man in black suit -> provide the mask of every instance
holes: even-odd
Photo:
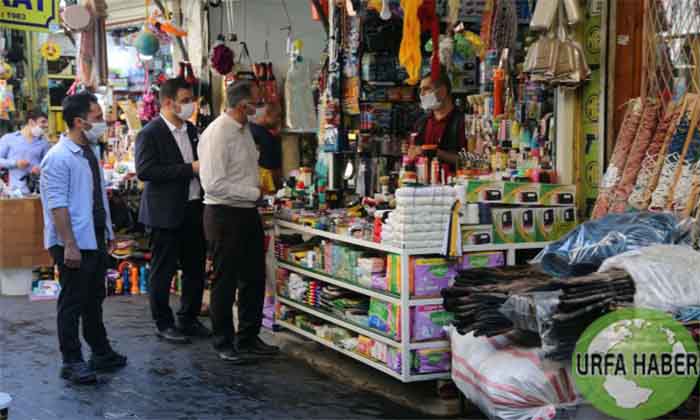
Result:
[[[170,79],[163,84],[160,93],[161,115],[143,128],[137,137],[135,154],[137,175],[145,184],[140,206],[139,221],[150,229],[152,254],[150,284],[150,304],[159,337],[173,343],[188,343],[191,337],[208,337],[211,333],[198,319],[201,308],[205,278],[205,265],[206,247],[203,230],[203,216],[202,191],[198,177],[199,165],[197,154],[197,131],[194,125],[187,121],[192,115],[194,108],[192,87],[182,79]],[[183,271],[181,305],[177,313],[178,321],[177,327],[169,302],[171,280],[178,269],[178,262]]]

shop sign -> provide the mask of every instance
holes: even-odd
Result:
[[[58,23],[58,8],[59,0],[0,0],[0,27],[22,30],[33,31],[48,32],[52,26]]]

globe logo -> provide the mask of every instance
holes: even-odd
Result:
[[[622,309],[604,316],[588,327],[578,342],[573,357],[573,373],[577,389],[594,407],[608,415],[623,420],[646,420],[665,415],[682,405],[697,384],[700,371],[700,356],[697,345],[686,328],[664,312],[644,309]]]

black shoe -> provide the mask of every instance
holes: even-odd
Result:
[[[188,337],[207,338],[211,337],[212,333],[202,322],[196,319],[188,323],[180,323],[179,330],[182,334]]]
[[[243,364],[251,361],[245,358],[237,351],[230,348],[225,349],[217,350],[219,358],[230,363],[235,364]]]
[[[279,354],[279,348],[276,346],[266,344],[263,340],[257,337],[251,342],[238,342],[238,348],[239,352],[243,354],[249,354],[263,356],[271,356]]]
[[[88,363],[89,367],[97,371],[105,371],[123,368],[127,365],[127,357],[116,352],[112,350],[102,355],[93,354],[91,358]]]
[[[68,380],[77,385],[89,384],[93,384],[97,382],[97,375],[95,370],[91,368],[84,362],[80,361],[81,362],[69,363],[63,363],[60,374],[61,378]]]
[[[156,335],[160,338],[168,342],[176,344],[188,344],[191,342],[188,337],[187,337],[179,331],[173,327],[170,327],[163,330],[157,330]]]

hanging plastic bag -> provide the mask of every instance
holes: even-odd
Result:
[[[294,42],[298,46],[297,50],[300,54],[292,54],[285,84],[286,116],[286,121],[287,127],[294,130],[307,131],[315,131],[317,127],[317,118],[312,91],[310,69],[307,61],[303,59],[300,53],[301,47],[300,43]]]

